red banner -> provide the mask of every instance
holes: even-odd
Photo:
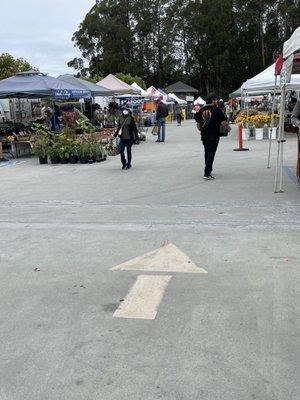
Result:
[[[274,74],[276,75],[280,75],[283,65],[284,59],[283,60],[283,56],[282,54],[276,59],[275,66],[275,70]]]

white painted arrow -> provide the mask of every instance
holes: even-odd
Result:
[[[156,316],[158,307],[163,297],[164,293],[171,278],[171,276],[162,276],[140,275],[132,287],[130,291],[114,314],[114,317],[123,318],[146,319],[154,320]]]
[[[198,273],[207,273],[207,271],[202,268],[197,267],[185,254],[174,245],[171,243],[161,248],[150,252],[126,262],[112,268],[112,270],[132,270],[164,272]]]
[[[170,275],[140,275],[132,287],[130,291],[114,314],[114,317],[123,318],[149,319],[152,320],[156,317],[158,307],[162,299],[171,277]],[[169,244],[159,249],[153,251],[112,268],[112,270],[130,270],[128,271],[138,270],[148,272],[154,271],[159,272],[203,273],[208,273],[202,268],[197,267],[188,257],[173,244]]]

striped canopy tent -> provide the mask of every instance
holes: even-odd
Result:
[[[147,93],[152,97],[157,99],[161,97],[163,97],[163,96],[160,91],[153,86],[151,86],[147,89]]]
[[[163,97],[162,96],[162,101],[167,104],[174,104],[174,99],[172,98],[165,92],[160,88],[158,88],[158,90],[161,94]]]

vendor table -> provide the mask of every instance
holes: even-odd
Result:
[[[14,158],[25,157],[31,156],[31,147],[30,142],[24,141],[25,142],[19,141],[21,142],[12,142],[11,145],[11,154],[12,154]]]

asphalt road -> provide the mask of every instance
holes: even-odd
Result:
[[[273,194],[276,149],[274,144],[271,169],[266,169],[267,145],[265,141],[249,142],[250,152],[240,153],[232,151],[236,144],[233,137],[222,138],[215,164],[215,181],[203,181],[203,150],[193,122],[185,122],[182,127],[167,126],[167,143],[157,144],[149,133],[147,142],[133,148],[133,169],[123,172],[118,157],[112,157],[105,163],[90,165],[39,166],[35,158],[16,165],[0,165],[0,396],[1,400],[296,400],[300,398],[299,376],[299,318],[300,192],[293,180],[296,152],[296,138],[288,139],[285,150],[285,172],[283,194]],[[208,274],[168,272],[169,280],[165,288],[154,319],[116,318],[114,314],[141,274],[148,276],[165,276],[166,272],[111,270],[115,266],[168,244],[172,243]]]

